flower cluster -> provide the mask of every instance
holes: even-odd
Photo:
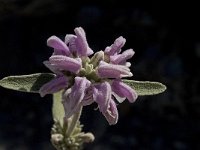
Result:
[[[116,124],[118,120],[118,112],[116,104],[116,100],[120,103],[122,102],[127,98],[129,102],[133,103],[137,98],[137,94],[134,89],[122,82],[121,77],[131,77],[132,75],[129,68],[131,64],[127,60],[131,58],[134,54],[133,49],[128,49],[121,53],[121,48],[125,45],[126,39],[121,36],[115,40],[111,46],[106,47],[104,51],[100,51],[94,54],[93,50],[89,46],[86,39],[86,35],[83,28],[79,27],[74,29],[75,35],[71,34],[67,34],[64,41],[55,36],[51,36],[47,41],[47,45],[55,50],[52,55],[47,61],[44,61],[44,65],[57,75],[55,78],[41,87],[39,92],[41,96],[45,96],[47,94],[51,94],[63,90],[62,99],[63,104],[65,111],[65,117],[69,118],[75,113],[80,110],[81,107],[92,104],[94,102],[98,103],[98,108],[108,121],[110,125]]]

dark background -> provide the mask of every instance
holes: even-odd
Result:
[[[175,4],[175,3],[158,2],[154,1],[148,2],[143,1],[131,2],[122,1],[118,2],[113,0],[101,1],[80,1],[52,0],[0,0],[0,78],[11,75],[29,74],[39,72],[50,72],[42,63],[45,60],[51,55],[52,50],[46,46],[46,41],[52,34],[62,38],[68,33],[73,33],[75,27],[81,26],[85,29],[90,47],[95,51],[102,50],[107,46],[111,45],[115,39],[121,35],[127,39],[126,46],[122,49],[133,48],[137,54],[131,59],[132,64],[131,69],[134,75],[133,79],[138,80],[143,80],[158,81],[166,84],[168,88],[165,93],[154,96],[139,97],[137,101],[133,105],[126,102],[118,106],[120,116],[118,124],[114,126],[109,126],[105,119],[98,111],[94,111],[94,106],[85,107],[81,120],[84,125],[84,131],[92,131],[96,137],[95,143],[86,145],[85,150],[133,150],[196,150],[200,149],[200,82],[199,59],[200,55],[199,12],[197,5],[188,2]],[[30,94],[13,91],[0,88],[0,150],[54,150],[49,141],[52,122],[51,109],[51,95],[41,99],[39,94]]]

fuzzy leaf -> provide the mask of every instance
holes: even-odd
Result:
[[[146,81],[142,81],[128,80],[124,79],[126,80],[121,80],[125,83],[130,86],[135,90],[136,90],[137,94],[140,96],[149,95],[153,95],[161,93],[165,91],[166,90],[166,86],[161,83],[157,82]]]
[[[14,76],[10,76],[6,77],[1,80],[0,81],[0,86],[4,87],[5,88],[14,90],[19,91],[25,92],[38,93],[39,90],[41,86],[49,81],[55,77],[54,74],[48,73],[35,73],[37,74],[24,75]]]
[[[60,123],[62,127],[63,124],[63,119],[65,114],[64,112],[64,108],[62,102],[61,103],[62,97],[62,91],[58,92],[53,94],[53,101],[52,112],[53,118],[54,120],[58,120]]]

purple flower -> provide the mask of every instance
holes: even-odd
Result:
[[[75,34],[66,34],[64,43],[62,40],[55,36],[50,37],[47,41],[47,45],[53,48],[54,52],[48,61],[44,61],[45,66],[49,68],[52,72],[56,74],[56,78],[45,84],[41,87],[40,92],[41,96],[54,93],[60,91],[58,90],[63,90],[62,100],[65,111],[65,117],[68,118],[72,116],[75,113],[79,111],[81,107],[92,104],[93,102],[97,103],[99,111],[105,116],[110,125],[116,124],[118,120],[118,112],[116,102],[122,103],[126,99],[132,103],[137,99],[137,94],[134,89],[124,83],[120,78],[126,77],[130,77],[133,75],[129,68],[131,64],[127,60],[131,58],[134,54],[133,49],[128,49],[121,53],[123,47],[126,41],[126,39],[121,36],[115,40],[113,44],[105,49],[105,51],[99,51],[91,57],[88,57],[93,54],[93,50],[89,46],[86,37],[85,31],[80,27],[74,29]]]
[[[78,56],[88,56],[92,54],[93,54],[93,52],[89,47],[86,39],[86,35],[84,30],[82,29],[84,28],[79,27],[78,28],[74,28],[76,29],[74,30],[76,34],[77,38],[75,42],[78,54],[80,55]]]
[[[42,97],[46,95],[47,94],[52,94],[61,90],[67,87],[68,85],[68,81],[67,77],[63,76],[58,76],[49,82],[45,84],[40,88],[39,92]]]
[[[109,103],[108,108],[106,112],[103,112],[103,114],[107,120],[110,125],[113,125],[117,123],[118,119],[118,112],[115,101],[112,99],[111,99]]]
[[[65,117],[68,118],[72,116],[73,114],[79,110],[81,106],[81,102],[82,102],[85,95],[86,90],[90,85],[91,84],[90,81],[89,81],[84,77],[75,77],[74,85],[70,88],[66,90],[63,94],[63,103],[65,110]]]
[[[134,54],[135,52],[134,53],[133,49],[129,49],[125,51],[121,54],[110,56],[110,62],[114,64],[125,65],[126,65],[126,61],[131,58]]]
[[[99,108],[102,113],[104,113],[108,110],[109,104],[111,100],[111,92],[112,92],[110,84],[107,82],[102,82],[104,83],[100,83],[94,86],[93,93],[93,98],[95,102],[99,105]]]
[[[102,60],[99,64],[98,68],[97,69],[97,74],[102,78],[115,78],[130,77],[132,76],[132,73],[131,73],[129,68],[127,66],[121,65],[116,65],[107,63],[103,61]]]
[[[112,98],[112,91],[111,86],[108,82],[105,82],[98,84],[94,86],[93,98],[94,100],[98,105],[98,107],[100,111],[106,118],[110,125],[113,125],[117,123],[118,119],[118,113],[117,109],[116,104]]]
[[[129,86],[121,81],[117,80],[113,80],[112,85],[111,83],[112,89],[112,91],[117,95],[122,98],[127,98],[129,101],[130,102],[132,103],[136,101],[134,100],[136,100],[138,95],[137,94],[134,89],[133,89]]]
[[[114,43],[115,44],[112,44],[109,48],[108,46],[105,50],[105,53],[109,55],[112,55],[120,53],[122,47],[125,45],[126,39],[121,36],[115,40]]]
[[[70,54],[69,48],[67,46],[62,40],[55,36],[51,36],[47,41],[47,45],[53,48],[54,48],[54,55],[64,55],[69,56]]]
[[[60,70],[71,71],[69,72],[75,73],[79,72],[79,71],[81,68],[82,62],[80,58],[75,58],[75,59],[70,57],[59,55],[54,55],[50,57],[49,60],[49,61],[51,65],[52,66],[59,69]]]

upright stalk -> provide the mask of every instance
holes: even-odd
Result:
[[[66,133],[66,137],[70,137],[71,134],[73,134],[75,128],[80,118],[82,110],[82,107],[80,107],[79,111],[72,116],[72,118],[71,123],[70,123]]]

